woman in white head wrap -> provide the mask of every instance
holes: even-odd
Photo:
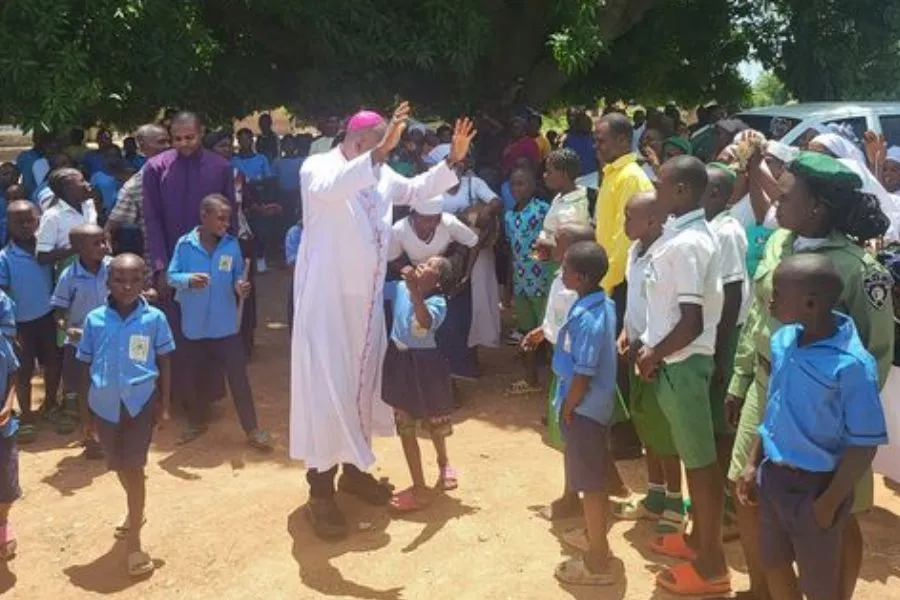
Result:
[[[888,192],[896,195],[900,190],[900,146],[892,146],[887,149],[885,159],[882,167],[881,180]]]
[[[826,154],[836,158],[859,175],[863,183],[862,192],[873,195],[878,198],[881,209],[889,219],[891,224],[884,237],[888,240],[900,240],[900,197],[889,192],[868,168],[865,156],[857,146],[843,137],[834,133],[825,133],[815,137],[809,144],[809,150]]]
[[[451,259],[458,277],[465,281],[469,279],[478,254],[479,236],[455,216],[442,211],[443,197],[437,196],[414,206],[413,213],[394,224],[388,256],[393,272],[398,272],[406,260],[413,265],[419,264],[434,256],[452,255]],[[448,312],[444,323],[437,333],[438,346],[450,362],[451,372],[456,377],[473,378],[477,376],[477,370],[468,348],[468,336],[472,318],[472,295],[467,283],[457,293],[451,294],[448,303]],[[454,251],[459,247],[468,249],[463,256]]]

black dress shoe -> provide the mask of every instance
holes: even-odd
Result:
[[[358,471],[354,473],[348,472],[345,468],[338,480],[338,489],[342,491],[356,496],[368,503],[375,506],[384,506],[389,502],[393,494],[393,487],[388,482],[376,480],[371,474]]]
[[[316,536],[327,541],[336,541],[345,538],[348,533],[348,525],[345,517],[333,499],[311,499],[306,508],[306,514],[311,523]]]

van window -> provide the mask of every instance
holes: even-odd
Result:
[[[855,117],[853,118],[844,118],[824,121],[825,125],[835,124],[843,126],[847,125],[852,129],[859,146],[862,143],[864,135],[868,128],[866,117]]]
[[[735,114],[735,118],[740,119],[752,129],[761,132],[769,139],[772,135],[772,127],[773,121],[776,117],[772,115],[750,114]],[[778,117],[779,120],[783,122],[781,131],[788,132],[800,123],[799,119],[787,117]]]
[[[900,145],[900,115],[883,115],[879,117],[882,131],[883,134],[886,138],[889,146]]]

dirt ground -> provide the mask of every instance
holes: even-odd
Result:
[[[541,441],[542,397],[510,399],[500,391],[519,373],[508,349],[484,354],[486,381],[468,390],[468,406],[459,412],[455,434],[450,441],[450,457],[461,473],[461,486],[427,511],[406,519],[390,519],[385,512],[343,496],[338,499],[359,530],[346,541],[329,544],[316,540],[300,509],[307,498],[302,466],[287,459],[288,381],[288,333],[283,322],[287,275],[275,272],[260,277],[261,305],[258,350],[250,369],[262,424],[272,429],[278,443],[275,453],[263,457],[246,448],[231,405],[223,404],[210,434],[186,448],[175,447],[176,424],[158,433],[150,459],[145,544],[160,566],[150,579],[134,583],[123,574],[124,548],[113,541],[113,528],[125,514],[124,497],[115,479],[100,464],[82,459],[74,437],[62,438],[48,430],[20,455],[23,498],[12,510],[21,548],[15,561],[0,566],[0,596],[33,600],[99,598],[156,600],[217,598],[222,600],[336,598],[382,600],[436,598],[509,599],[668,599],[654,588],[653,574],[664,564],[647,552],[650,525],[616,522],[609,535],[615,553],[625,561],[627,580],[611,590],[565,589],[554,580],[553,567],[567,554],[548,523],[534,515],[532,508],[553,498],[561,490],[561,456]],[[862,520],[867,551],[857,598],[865,600],[900,598],[900,498],[878,478],[877,508]],[[397,439],[377,440],[378,476],[388,476],[400,487],[410,480]],[[639,461],[620,462],[627,483],[640,490],[644,483]],[[747,583],[738,549],[730,543],[729,554],[738,590]],[[423,445],[430,462],[434,454]]]

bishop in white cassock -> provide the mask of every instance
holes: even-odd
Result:
[[[342,538],[347,532],[346,520],[334,501],[334,479],[339,464],[345,467],[338,486],[376,505],[390,500],[390,489],[364,472],[376,462],[370,445],[373,436],[394,434],[393,412],[381,399],[382,364],[387,344],[383,298],[383,289],[392,224],[392,204],[412,205],[440,194],[459,181],[450,165],[464,159],[475,134],[468,119],[457,122],[450,155],[427,172],[408,180],[383,163],[399,142],[408,117],[409,107],[403,102],[388,124],[374,112],[357,113],[348,123],[345,141],[331,152],[307,158],[300,172],[303,207],[304,233],[297,255],[294,286],[294,319],[291,366],[290,456],[305,462],[310,490],[309,516],[319,537]]]

